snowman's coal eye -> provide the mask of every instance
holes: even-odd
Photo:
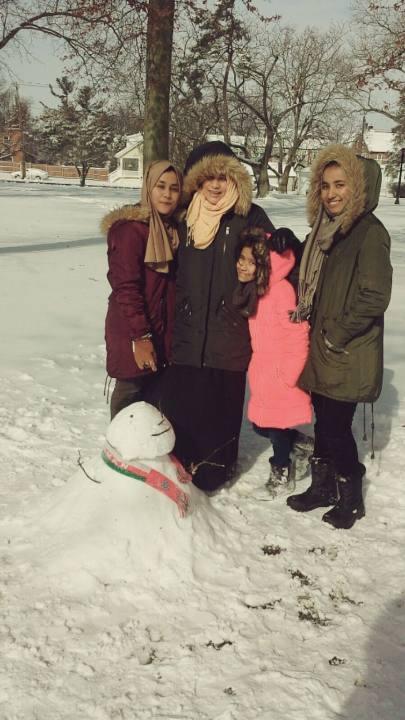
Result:
[[[132,413],[130,416],[130,418],[133,418],[134,417]]]

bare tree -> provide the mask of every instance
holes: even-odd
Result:
[[[264,146],[261,156],[257,181],[259,197],[267,195],[270,189],[268,175],[268,164],[272,154],[276,134],[282,120],[287,111],[281,108],[279,90],[274,82],[275,68],[278,61],[278,56],[273,46],[269,41],[270,36],[262,36],[254,40],[251,45],[249,54],[237,59],[233,66],[233,83],[231,91],[234,99],[246,107],[249,112],[257,118],[264,134]]]
[[[138,40],[143,54],[135,58],[137,73],[146,78],[146,105],[144,115],[144,160],[148,162],[168,154],[169,121],[168,104],[170,86],[173,33],[176,21],[182,11],[193,13],[207,11],[207,0],[161,0],[0,0],[0,50],[10,46],[12,42],[24,44],[24,34],[42,33],[62,41],[67,49],[66,59],[79,61],[92,75],[98,64],[102,69],[97,78],[101,86],[109,83],[116,69],[128,53],[128,46],[136,47]],[[240,0],[250,13],[260,16],[250,0]],[[144,62],[145,35],[146,39],[146,61]],[[226,0],[219,0],[223,6]]]
[[[25,48],[24,37],[30,34],[40,34],[61,40],[75,53],[85,60],[96,57],[101,46],[102,38],[99,38],[99,43],[94,44],[93,29],[102,27],[113,32],[123,9],[123,5],[112,0],[106,0],[102,2],[95,2],[91,0],[0,0],[0,51],[14,43]]]
[[[307,141],[318,141],[320,145],[332,118],[335,126],[343,115],[347,118],[351,110],[348,101],[352,69],[342,50],[341,32],[339,28],[322,33],[312,28],[307,28],[301,33],[286,27],[279,36],[277,46],[278,60],[274,81],[279,86],[283,106],[289,109],[277,134],[282,143],[282,149],[279,155],[281,162],[279,184],[279,189],[283,192],[287,191],[289,174],[297,159],[300,150]]]
[[[356,61],[356,68],[353,78],[357,87],[362,91],[361,97],[355,99],[365,112],[376,112],[394,121],[399,120],[399,97],[404,88],[405,76],[405,0],[386,0],[382,2],[376,2],[369,0],[355,0],[354,11],[355,29],[353,53]]]
[[[358,73],[358,81],[362,84],[373,84],[381,86],[381,82],[390,89],[401,89],[405,78],[405,0],[385,0],[385,2],[373,2],[369,0],[356,0],[355,5],[354,18],[357,24],[358,32],[357,56],[360,62]]]

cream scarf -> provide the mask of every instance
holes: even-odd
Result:
[[[341,226],[343,221],[343,217],[330,218],[321,205],[314,225],[306,241],[304,251],[300,265],[298,292],[298,304],[296,309],[291,315],[292,322],[300,322],[309,318],[312,310],[313,301],[322,268],[326,255],[332,244],[335,235]]]
[[[239,196],[236,185],[232,180],[228,179],[226,192],[216,205],[212,205],[205,199],[201,190],[196,191],[188,208],[186,217],[187,229],[187,244],[193,245],[196,249],[205,249],[212,243],[218,230],[222,216],[236,204]]]

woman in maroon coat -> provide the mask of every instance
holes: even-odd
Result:
[[[131,403],[142,399],[142,392],[154,379],[169,358],[174,310],[175,279],[173,258],[178,245],[178,238],[176,224],[172,216],[177,207],[181,191],[181,175],[167,160],[150,164],[144,178],[140,205],[122,207],[109,213],[102,221],[102,230],[107,233],[109,271],[107,276],[112,289],[109,301],[105,327],[105,334],[107,353],[107,374],[117,380],[111,398],[111,418]]]

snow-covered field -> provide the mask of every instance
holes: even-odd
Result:
[[[1,471],[0,494],[0,717],[5,720],[326,720],[402,720],[405,716],[404,472],[405,420],[404,318],[405,290],[405,200],[395,207],[392,198],[383,198],[378,214],[391,233],[395,288],[386,320],[385,386],[375,409],[375,460],[370,459],[370,411],[366,413],[368,440],[363,441],[362,410],[356,419],[357,437],[367,467],[366,516],[349,531],[338,531],[321,522],[321,510],[300,516],[287,508],[284,498],[264,502],[260,490],[267,478],[269,449],[245,424],[240,447],[240,479],[232,488],[207,501],[186,523],[191,539],[189,547],[180,541],[181,523],[172,538],[175,562],[157,562],[152,574],[141,573],[140,549],[129,542],[122,558],[110,527],[89,503],[88,478],[78,468],[78,458],[89,469],[102,448],[109,412],[103,393],[105,379],[103,329],[107,294],[105,246],[97,225],[110,207],[132,201],[136,191],[0,183],[1,369],[0,445]],[[66,546],[56,555],[64,509],[82,477],[83,503],[96,531],[91,544],[84,527],[70,538],[80,564],[74,573],[66,561]],[[303,198],[273,196],[262,203],[276,225],[289,225],[302,238],[306,230]],[[80,568],[81,543],[92,556],[93,574]],[[159,556],[159,543],[168,542],[164,529],[157,527],[152,556]],[[149,517],[134,512],[133,523],[141,531]],[[106,558],[111,558],[111,581],[106,576]],[[46,567],[51,554],[58,571]],[[126,510],[117,500],[116,517]]]

